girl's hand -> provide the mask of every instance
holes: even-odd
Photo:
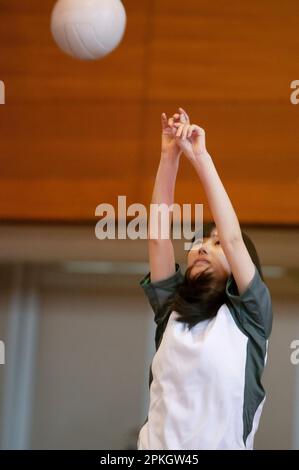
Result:
[[[194,161],[201,155],[209,153],[206,148],[205,137],[205,133],[204,129],[194,124],[190,125],[190,123],[174,123],[173,126],[176,130],[176,134],[175,138],[176,142],[189,160]]]
[[[161,119],[162,125],[162,132],[161,153],[168,156],[174,157],[178,157],[181,155],[182,151],[176,139],[175,135],[177,131],[177,127],[174,127],[175,124],[186,123],[190,124],[189,118],[186,112],[181,108],[179,108],[179,113],[175,113],[172,117],[168,119],[165,113],[162,113]]]

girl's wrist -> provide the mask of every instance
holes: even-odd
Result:
[[[194,159],[194,163],[199,165],[203,163],[212,159],[211,155],[207,152],[209,151],[205,151],[195,155]]]
[[[180,153],[178,152],[169,152],[161,151],[161,155],[160,159],[164,161],[170,162],[172,164],[178,164],[179,162],[180,157]]]
[[[199,175],[201,175],[201,173],[204,169],[205,168],[210,167],[213,162],[211,155],[207,152],[203,152],[194,156],[194,159],[192,160],[192,164],[195,170],[198,174]]]

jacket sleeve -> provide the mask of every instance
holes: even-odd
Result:
[[[168,313],[165,308],[166,304],[174,295],[178,287],[183,281],[184,277],[181,271],[180,265],[176,262],[176,272],[171,276],[165,279],[158,281],[152,282],[150,276],[150,271],[141,279],[139,283],[148,299],[154,313],[154,320],[158,326],[165,318]]]
[[[244,330],[251,336],[257,333],[265,338],[269,338],[272,327],[272,307],[271,296],[268,287],[262,279],[256,266],[255,267],[255,272],[253,277],[246,290],[240,295],[235,281],[232,275],[229,276],[226,286],[226,293],[229,301],[232,305],[237,316],[239,322]]]
[[[162,340],[163,335],[167,325],[169,317],[171,312],[167,305],[168,301],[172,299],[176,292],[178,287],[184,281],[184,276],[181,271],[180,265],[176,262],[176,272],[171,276],[165,279],[159,281],[151,282],[150,276],[150,272],[148,273],[141,279],[140,284],[144,291],[148,299],[154,313],[154,320],[156,324],[155,339],[155,345],[157,350]],[[150,384],[152,378],[150,368]]]

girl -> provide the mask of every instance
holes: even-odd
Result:
[[[214,222],[204,226],[202,238],[195,237],[187,259],[187,269],[184,276],[175,258],[171,239],[148,239],[150,271],[140,282],[155,314],[156,330],[155,336],[156,352],[150,368],[150,400],[148,416],[139,433],[137,446],[138,450],[159,449],[199,450],[204,449],[251,449],[265,399],[261,378],[266,360],[268,340],[272,325],[272,309],[270,293],[264,281],[259,260],[254,245],[246,234],[242,232],[235,212],[205,144],[205,131],[198,126],[190,123],[187,113],[181,108],[170,120],[162,113],[162,151],[151,203],[173,204],[175,183],[181,152],[185,154],[196,170],[207,196]]]

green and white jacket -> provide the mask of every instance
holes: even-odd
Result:
[[[183,450],[198,449],[252,449],[254,436],[258,426],[265,399],[265,393],[261,379],[266,362],[268,341],[272,326],[272,308],[270,292],[256,268],[254,276],[246,290],[240,296],[232,274],[228,279],[226,285],[227,302],[222,305],[214,318],[200,322],[189,331],[186,324],[176,321],[177,312],[171,311],[166,305],[184,279],[180,266],[176,262],[176,273],[167,279],[151,283],[150,272],[139,281],[153,309],[156,326],[155,338],[156,350],[150,369],[149,381],[150,391],[150,399],[148,416],[140,431],[137,446],[139,450],[152,449],[179,449]]]

